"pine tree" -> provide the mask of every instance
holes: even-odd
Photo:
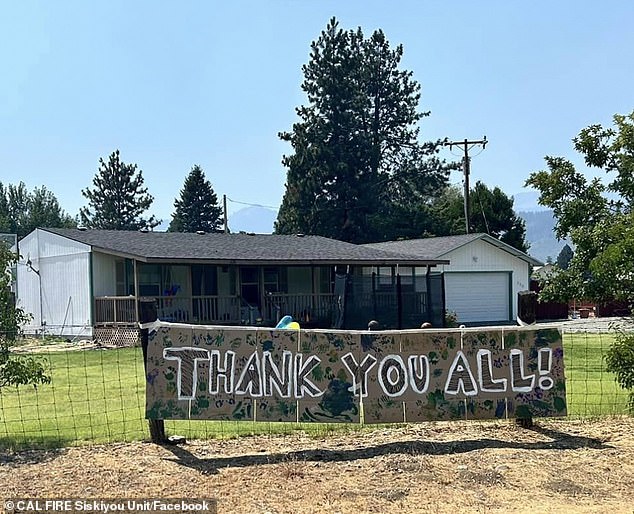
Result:
[[[526,252],[529,246],[525,239],[526,235],[525,223],[515,212],[513,208],[513,198],[508,196],[498,187],[491,189],[479,180],[470,191],[469,199],[470,221],[470,232],[477,232],[486,233],[508,244],[521,251]],[[464,209],[464,196],[461,189],[457,186],[450,186],[444,190],[443,194],[431,205],[432,216],[436,221],[434,235],[453,235],[465,233]]]
[[[301,86],[307,96],[308,104],[295,109],[301,120],[293,125],[292,131],[281,133],[280,138],[292,145],[294,153],[284,157],[282,162],[287,169],[286,189],[276,224],[276,233],[310,233],[358,243],[396,238],[395,224],[407,220],[414,220],[425,204],[446,182],[450,167],[435,156],[440,142],[419,143],[418,122],[430,113],[417,112],[421,87],[412,77],[412,72],[398,69],[404,51],[401,45],[393,49],[380,29],[366,39],[360,29],[343,31],[334,18],[311,46],[310,60],[303,68],[304,80]]]
[[[101,157],[99,169],[93,180],[94,189],[87,188],[82,191],[82,195],[88,199],[90,205],[79,210],[82,224],[89,228],[119,230],[136,230],[155,227],[161,222],[152,215],[148,219],[142,216],[149,208],[153,202],[153,197],[147,192],[141,170],[137,170],[137,164],[126,164],[120,160],[119,149],[110,155],[107,164]]]
[[[574,255],[574,253],[569,245],[566,243],[560,252],[557,257],[556,262],[559,268],[563,270],[567,270]]]
[[[223,210],[218,204],[218,199],[210,182],[206,179],[203,171],[200,166],[194,165],[185,180],[184,185],[180,192],[180,197],[175,200],[174,204],[175,210],[168,231],[173,232],[194,232],[198,231],[213,232],[221,232]]]

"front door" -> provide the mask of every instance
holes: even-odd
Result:
[[[243,300],[251,306],[259,308],[260,300],[259,269],[255,267],[242,267],[240,270],[240,293]]]

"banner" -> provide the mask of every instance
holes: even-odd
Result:
[[[147,419],[200,419],[225,420],[376,423],[439,420],[558,416],[566,416],[566,397],[561,330],[553,327],[518,327],[473,329],[413,330],[374,332],[323,330],[296,330],[186,325],[156,322],[150,328],[147,363],[146,414]]]

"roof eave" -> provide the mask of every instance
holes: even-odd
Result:
[[[186,264],[190,263],[203,264],[235,265],[270,266],[328,266],[339,265],[362,266],[433,266],[449,264],[449,260],[373,260],[319,259],[292,260],[286,259],[220,259],[200,258],[196,259],[190,258],[179,258],[147,257],[142,260],[147,263],[178,264]]]

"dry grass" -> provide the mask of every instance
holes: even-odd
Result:
[[[4,497],[216,497],[219,513],[416,512],[443,513],[473,512],[477,513],[532,512],[564,513],[615,512],[632,513],[634,508],[634,418],[605,418],[594,421],[539,421],[539,427],[527,431],[509,422],[474,422],[428,423],[314,439],[302,434],[283,436],[261,436],[227,440],[195,441],[179,447],[161,447],[148,443],[116,444],[48,451],[29,451],[0,455],[0,491]]]

